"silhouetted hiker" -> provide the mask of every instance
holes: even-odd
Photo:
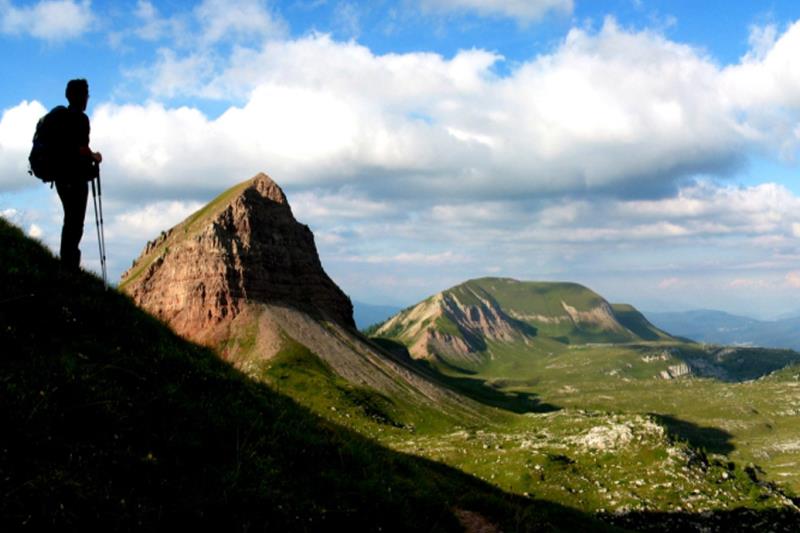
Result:
[[[54,178],[56,189],[63,206],[64,218],[61,236],[60,255],[62,270],[70,272],[79,270],[81,255],[79,245],[83,232],[88,196],[88,183],[95,175],[96,167],[102,160],[101,154],[93,151],[89,148],[90,125],[89,119],[85,112],[88,103],[89,93],[88,82],[84,79],[74,79],[69,81],[66,87],[66,97],[69,103],[67,108],[60,106],[51,111],[57,142],[54,148],[57,164],[54,170]]]

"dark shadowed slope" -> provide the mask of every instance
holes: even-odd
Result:
[[[104,291],[99,279],[86,275],[59,281],[56,260],[44,249],[17,230],[0,219],[0,342],[0,525],[0,531],[37,530],[73,531],[188,530],[200,527],[228,531],[315,531],[346,527],[352,531],[464,530],[456,510],[474,512],[505,530],[601,530],[605,527],[580,513],[552,504],[514,497],[452,469],[385,449],[373,442],[315,416],[265,385],[253,382],[207,350],[182,340],[115,291]]]

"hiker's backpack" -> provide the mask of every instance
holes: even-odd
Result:
[[[33,139],[33,145],[29,156],[30,174],[47,183],[55,180],[55,176],[60,162],[59,158],[60,126],[59,122],[63,117],[63,113],[67,112],[67,108],[63,106],[57,106],[45,115],[38,121]]]

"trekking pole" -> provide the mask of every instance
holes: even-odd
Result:
[[[102,193],[100,175],[100,167],[98,162],[97,178],[99,211],[100,217],[100,229],[102,252],[102,268],[104,281],[106,288],[108,288],[107,271],[107,263],[105,242],[104,235],[103,209],[102,206]]]
[[[103,225],[102,206],[102,196],[100,184],[99,163],[96,166],[96,173],[91,182],[96,224],[99,252],[101,264],[101,270],[105,289],[109,288],[108,287],[106,268],[106,262]],[[97,186],[95,186],[95,178],[97,181]],[[99,211],[98,209],[99,202]]]

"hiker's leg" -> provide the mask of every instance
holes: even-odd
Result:
[[[77,182],[61,181],[56,181],[56,188],[64,210],[64,221],[62,229],[60,252],[62,266],[67,270],[77,271],[79,269],[81,253],[78,247],[83,234],[85,215],[88,197],[88,183],[82,180]]]

